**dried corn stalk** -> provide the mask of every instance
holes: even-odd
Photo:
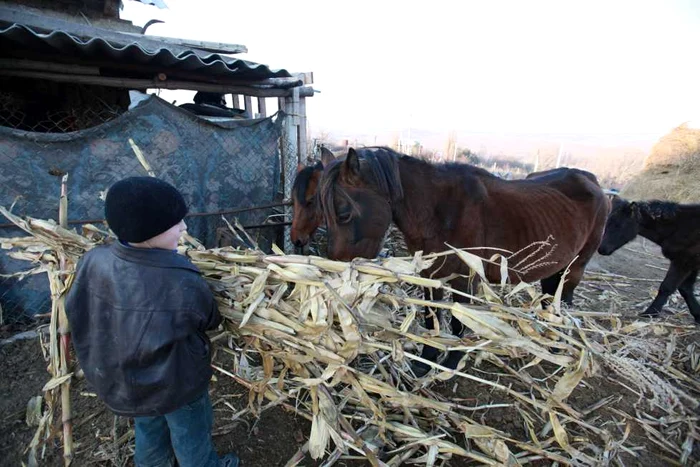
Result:
[[[566,310],[559,306],[557,293],[551,306],[539,307],[543,297],[530,285],[483,287],[475,305],[425,300],[420,288],[451,290],[442,281],[419,276],[440,254],[343,263],[316,257],[274,254],[225,248],[209,250],[183,245],[180,250],[197,265],[211,286],[225,320],[223,329],[231,336],[236,357],[234,368],[214,367],[249,388],[251,411],[260,412],[264,399],[296,411],[312,422],[307,445],[289,463],[293,466],[307,454],[316,459],[326,456],[332,461],[346,455],[365,457],[372,465],[397,465],[410,460],[428,465],[460,455],[486,465],[518,465],[544,458],[562,465],[607,465],[623,455],[637,456],[636,448],[628,445],[629,429],[618,431],[595,422],[604,414],[617,416],[619,423],[638,423],[675,459],[687,459],[694,438],[686,436],[665,437],[666,428],[648,414],[661,409],[673,429],[693,424],[700,383],[674,362],[687,358],[682,349],[662,345],[670,336],[688,329],[639,321],[623,326],[617,316]],[[84,237],[44,221],[20,219],[2,212],[33,236],[28,238],[0,240],[4,248],[15,248],[13,256],[35,262],[43,271],[56,261],[55,251],[65,251],[73,264],[80,255],[105,239],[95,227],[86,226]],[[615,407],[620,398],[606,398],[581,412],[566,402],[592,376],[603,369],[613,370],[619,383],[642,396],[633,415]],[[471,330],[461,340],[441,326],[437,332],[422,328],[418,319],[424,306],[449,311]],[[487,394],[490,390],[500,403],[467,404],[436,391],[436,382],[450,378]],[[527,439],[517,439],[502,427],[482,421],[484,412],[509,409],[518,413]],[[419,350],[425,344],[444,350],[466,352],[457,371],[422,359]],[[415,378],[410,365],[418,360],[434,369],[425,378]],[[480,274],[479,259],[470,254],[457,253]],[[639,350],[638,342],[646,342],[644,355]],[[502,256],[494,262],[505,271]]]

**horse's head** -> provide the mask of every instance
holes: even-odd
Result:
[[[299,165],[292,189],[293,215],[290,237],[293,244],[298,247],[302,247],[307,244],[321,223],[322,215],[318,202],[317,189],[324,167],[336,159],[328,149],[321,147],[321,161],[309,166]]]
[[[333,162],[325,171],[321,179],[319,197],[328,232],[328,258],[339,260],[350,260],[357,257],[374,258],[379,254],[389,225],[392,220],[392,203],[402,198],[403,194],[400,181],[396,154],[386,149],[361,149],[357,151],[350,148],[345,160]]]
[[[639,220],[640,216],[639,207],[636,203],[627,201],[615,195],[612,200],[612,209],[607,221],[604,235],[598,250],[601,255],[610,255],[618,249],[635,238],[639,232]]]

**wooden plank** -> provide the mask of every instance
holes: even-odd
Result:
[[[302,72],[300,73],[292,73],[293,76],[298,78],[302,80],[303,84],[308,85],[313,84],[313,72]]]
[[[212,53],[223,54],[230,54],[247,53],[248,49],[245,45],[224,43],[185,39],[174,38],[150,35],[147,38],[175,46],[179,46],[196,49]],[[125,35],[134,36],[137,38],[144,37],[140,35],[131,33],[124,33]]]
[[[306,164],[309,157],[309,152],[307,132],[306,102],[306,97],[299,97],[298,118],[298,136],[300,156],[300,162]]]
[[[99,76],[100,72],[98,67],[57,63],[38,61],[19,59],[0,59],[0,68],[6,68],[18,70],[26,70],[49,71],[59,73],[67,73]]]
[[[248,95],[244,95],[244,108],[248,114],[249,118],[253,118],[255,117],[252,106],[252,97]]]
[[[284,89],[303,85],[303,81],[297,77],[264,79],[260,80],[243,80],[218,76],[214,77],[200,73],[177,70],[164,70],[160,67],[129,64],[119,64],[117,71],[113,62],[103,61],[89,61],[81,60],[81,65],[36,60],[20,59],[0,59],[0,68],[6,68],[24,70],[51,71],[62,73],[70,73],[86,75],[99,75],[103,71],[113,76],[128,70],[144,74],[156,75],[160,73],[172,74],[174,79],[185,81],[202,81],[214,84],[245,86],[252,86],[258,88],[279,88]],[[45,60],[51,60],[50,56]]]
[[[283,97],[292,95],[293,89],[298,89],[300,94],[307,97],[313,96],[314,92],[313,88],[307,86],[289,89],[267,88],[259,88],[251,86],[244,86],[221,84],[200,83],[188,81],[162,80],[155,79],[151,80],[70,74],[63,74],[48,72],[17,70],[0,69],[0,75],[42,79],[59,82],[69,82],[132,89],[145,89],[152,88],[159,89],[190,90],[210,92],[244,94],[256,97]]]
[[[280,110],[284,111],[286,115],[281,139],[282,161],[282,185],[285,200],[291,199],[291,193],[297,165],[299,161],[298,143],[297,136],[298,135],[296,115],[298,111],[296,105],[298,102],[298,88],[295,88],[296,92],[296,100],[293,93],[291,97],[279,98]],[[294,252],[294,246],[291,242],[290,235],[290,228],[286,227],[284,233],[284,251],[288,253]],[[290,206],[285,209],[286,219],[292,219],[292,210]]]
[[[163,41],[156,36],[145,36],[129,33],[119,32],[103,28],[67,21],[61,19],[38,14],[0,4],[0,25],[8,26],[15,23],[27,26],[36,32],[48,33],[58,30],[86,39],[93,38],[101,38],[122,47],[136,42],[143,47],[151,49],[167,49],[177,55],[191,51],[202,57],[209,56],[211,52],[188,45],[184,44],[198,41],[186,41],[182,39],[167,39]],[[227,53],[248,52],[245,46],[232,44]]]
[[[259,97],[257,98],[258,104],[258,115],[263,118],[267,116],[266,103],[266,101],[264,97]]]

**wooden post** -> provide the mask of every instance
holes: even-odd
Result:
[[[63,377],[69,374],[70,360],[70,325],[67,318],[65,307],[65,294],[63,290],[58,300],[58,331],[60,338],[59,352],[60,356],[59,368],[55,369],[59,376]],[[68,466],[72,463],[73,455],[72,416],[70,394],[70,377],[61,386],[61,403],[64,447],[64,465]],[[67,213],[68,209],[67,188],[68,173],[62,177],[61,186],[61,194],[59,206],[59,222],[61,227],[68,229]],[[64,280],[66,267],[66,258],[64,253],[58,251],[60,270],[58,276],[60,285],[65,286]]]
[[[266,101],[264,97],[259,97],[257,98],[258,106],[258,113],[261,118],[263,118],[267,116],[266,107]]]
[[[291,200],[292,187],[296,172],[296,168],[301,160],[300,156],[299,141],[299,89],[295,87],[292,91],[292,97],[279,98],[280,110],[284,111],[286,115],[284,122],[284,126],[281,140],[282,148],[282,177],[284,200]],[[293,246],[290,239],[290,227],[286,226],[284,236],[284,250],[289,253],[293,252]],[[291,220],[293,211],[288,205],[285,209],[286,218]]]
[[[237,94],[232,94],[232,105],[234,109],[240,109],[240,102],[239,95]]]
[[[255,116],[252,107],[252,97],[247,95],[245,95],[244,97],[243,95],[244,104],[244,108],[248,114],[249,119],[250,118],[254,118]]]
[[[298,118],[298,136],[299,158],[300,163],[304,163],[305,164],[308,159],[309,155],[306,110],[306,101],[305,97],[299,97]]]

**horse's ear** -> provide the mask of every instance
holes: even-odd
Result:
[[[349,148],[348,153],[345,160],[343,164],[343,174],[347,177],[355,177],[359,176],[360,172],[360,164],[359,157],[357,153],[354,148]]]
[[[331,151],[326,148],[327,147],[322,146],[321,149],[321,161],[324,167],[328,166],[331,162],[335,160],[335,157]]]

